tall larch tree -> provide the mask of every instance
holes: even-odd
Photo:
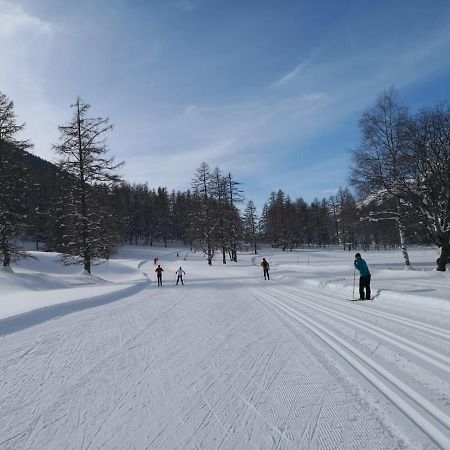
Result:
[[[79,98],[73,106],[73,119],[66,125],[60,126],[60,143],[54,146],[54,150],[61,156],[59,163],[61,169],[67,172],[72,179],[71,194],[67,201],[70,212],[65,218],[66,230],[64,248],[65,262],[83,264],[85,274],[91,274],[91,265],[96,258],[104,256],[105,248],[110,247],[109,234],[106,229],[105,210],[100,207],[97,194],[94,185],[99,183],[110,186],[121,181],[117,171],[123,163],[115,163],[113,158],[105,157],[108,150],[106,142],[107,137],[112,128],[108,118],[94,118],[88,117],[89,106]]]

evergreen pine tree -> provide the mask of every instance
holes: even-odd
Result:
[[[25,252],[13,241],[24,228],[28,207],[27,193],[29,184],[24,168],[17,163],[16,155],[20,152],[31,147],[30,141],[18,140],[17,135],[24,128],[24,124],[17,124],[13,103],[6,95],[0,92],[0,253],[2,257],[2,267],[9,268],[11,260],[26,256]]]

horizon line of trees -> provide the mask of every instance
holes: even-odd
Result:
[[[245,202],[240,184],[233,176],[203,162],[193,175],[190,190],[169,192],[165,187],[151,188],[146,184],[129,184],[116,173],[123,163],[108,157],[107,135],[113,130],[108,119],[89,117],[89,105],[78,98],[72,107],[73,115],[67,124],[59,126],[60,140],[53,148],[60,158],[57,167],[48,164],[43,173],[23,163],[23,156],[33,145],[16,137],[25,127],[17,122],[12,101],[0,92],[0,252],[3,267],[8,269],[12,260],[28,256],[18,243],[20,238],[35,241],[37,250],[42,243],[46,250],[60,252],[65,264],[82,264],[85,273],[90,274],[92,264],[110,257],[116,247],[124,243],[150,245],[155,242],[181,242],[204,253],[209,265],[218,252],[223,264],[237,260],[237,250],[257,252],[260,245],[269,245],[286,250],[340,245],[344,250],[401,248],[406,267],[410,267],[407,244],[435,244],[442,250],[436,266],[438,270],[445,270],[449,258],[450,208],[450,108],[444,104],[412,114],[398,104],[396,91],[390,90],[380,95],[375,105],[363,114],[360,123],[362,137],[360,145],[353,151],[350,184],[356,189],[357,197],[347,188],[340,188],[336,194],[326,199],[315,199],[309,204],[300,197],[293,200],[281,190],[271,193],[259,216],[252,200]]]

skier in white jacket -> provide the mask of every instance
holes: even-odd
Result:
[[[180,280],[181,282],[181,284],[184,285],[183,279],[183,275],[185,275],[185,271],[181,268],[183,267],[179,267],[179,268],[176,272],[177,277],[176,284],[177,286]]]

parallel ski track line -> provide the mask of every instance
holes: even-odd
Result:
[[[305,327],[322,340],[390,400],[404,415],[408,417],[436,443],[443,448],[450,448],[450,433],[444,434],[433,421],[426,417],[428,415],[444,426],[450,432],[450,417],[435,406],[401,380],[353,346],[323,326],[261,290],[249,287],[250,291],[257,297],[264,299],[273,306]],[[411,406],[408,402],[395,392],[391,386],[397,389],[416,404]]]
[[[308,307],[327,314],[333,317],[339,317],[342,321],[365,330],[405,351],[416,356],[442,370],[446,372],[450,375],[450,358],[424,346],[413,342],[409,339],[404,338],[396,334],[374,325],[368,323],[355,317],[350,318],[343,313],[333,309],[327,308],[326,306],[318,305],[304,297],[299,297],[284,291],[280,292],[273,292],[274,288],[270,288],[271,295],[282,295],[295,302],[300,303]]]
[[[388,312],[376,311],[365,307],[364,312],[368,314],[399,323],[405,326],[406,325],[419,330],[445,339],[450,340],[450,331],[436,326],[417,321],[412,319],[404,318]],[[336,301],[329,297],[315,292],[289,286],[283,286],[283,288],[298,292],[304,295],[309,295],[343,307],[349,309],[354,310],[354,306],[343,302],[344,301]]]

